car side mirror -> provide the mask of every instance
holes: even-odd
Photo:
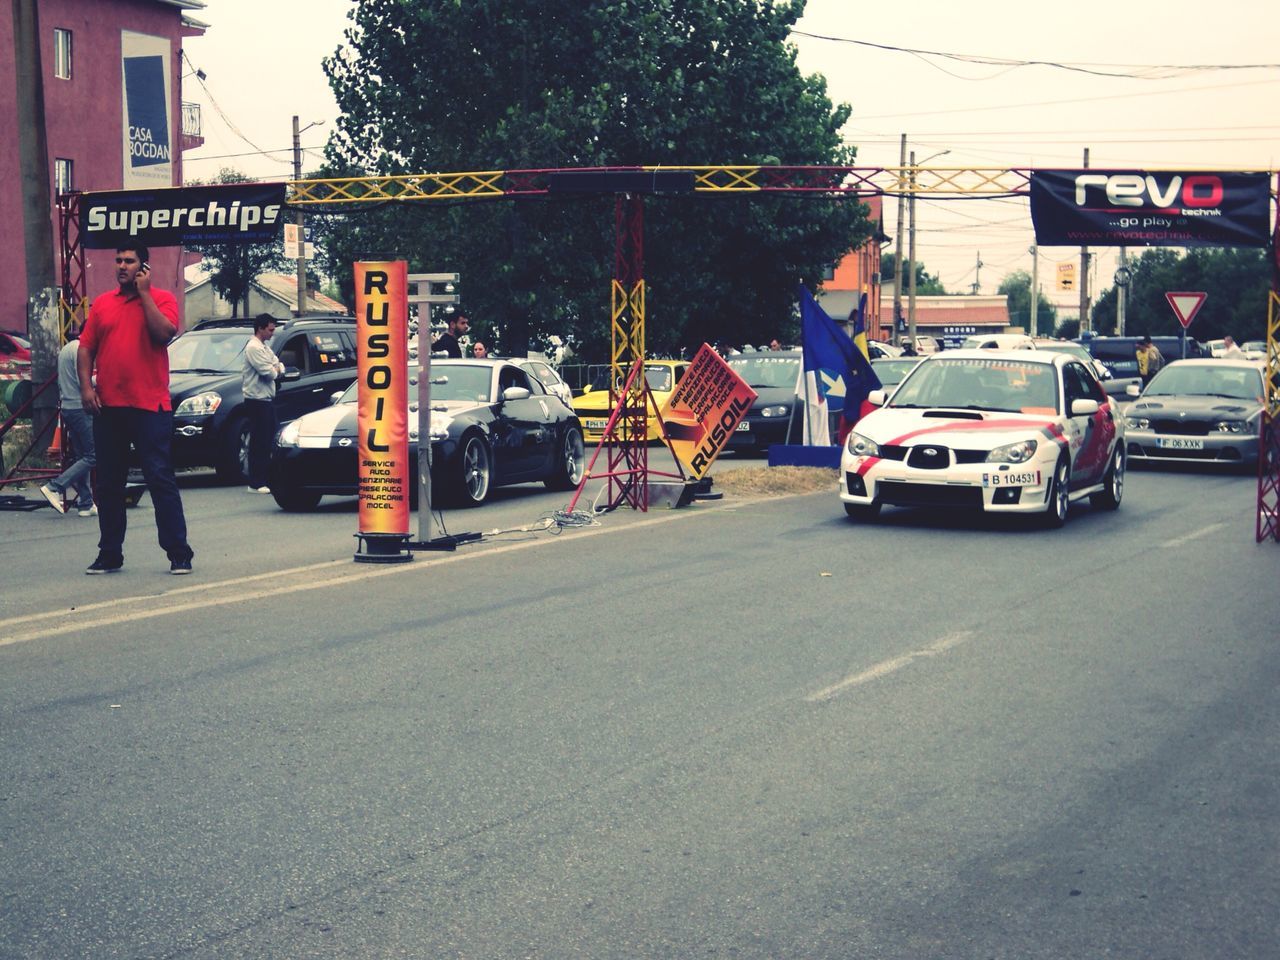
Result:
[[[1137,384],[1131,384],[1126,387],[1125,392],[1127,396],[1135,398],[1139,397],[1141,394],[1141,387]]]
[[[866,401],[875,406],[880,407],[884,405],[886,398],[886,390],[878,389],[870,392]]]
[[[338,403],[341,399],[345,391],[336,391],[331,394],[329,399],[331,405]]]
[[[299,380],[301,376],[301,372],[298,368],[290,366],[286,366],[279,379],[283,381],[290,382]]]
[[[530,398],[531,392],[528,388],[512,386],[505,389],[502,393],[502,400],[503,402],[520,400]]]
[[[582,393],[585,394],[590,392],[594,389],[592,384],[589,383],[582,387]]]
[[[1094,399],[1077,399],[1071,402],[1071,416],[1088,416],[1097,413],[1100,408],[1099,402]]]

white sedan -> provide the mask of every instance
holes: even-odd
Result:
[[[1124,422],[1118,408],[1086,365],[1072,355],[1036,350],[951,350],[927,357],[907,376],[887,402],[883,391],[872,392],[870,402],[880,408],[863,417],[849,434],[842,454],[840,496],[850,519],[873,519],[884,505],[967,508],[995,513],[1041,514],[1047,526],[1058,527],[1065,523],[1071,502],[1089,496],[1094,507],[1117,509],[1122,498],[1125,472]]]

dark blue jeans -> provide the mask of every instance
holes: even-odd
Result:
[[[130,443],[135,447],[153,504],[159,544],[171,561],[190,561],[194,553],[188,545],[184,511],[171,459],[172,412],[120,407],[104,407],[94,420],[97,467],[100,538],[99,549],[102,558],[109,561],[123,560],[123,545],[127,526],[125,494],[130,461]]]
[[[268,472],[272,445],[278,425],[274,402],[270,400],[245,398],[244,405],[250,428],[249,462],[248,469],[248,486],[256,488],[266,486],[268,482]]]

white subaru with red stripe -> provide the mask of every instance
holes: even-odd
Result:
[[[860,419],[848,437],[842,454],[840,493],[847,514],[854,519],[873,519],[884,505],[965,508],[995,513],[1040,514],[1047,526],[1060,527],[1066,520],[1071,502],[1088,496],[1095,507],[1114,511],[1122,499],[1125,471],[1124,420],[1089,368],[1073,355],[1042,351],[950,350],[930,356],[918,364],[887,401],[882,391],[873,392],[869,401],[879,407]]]

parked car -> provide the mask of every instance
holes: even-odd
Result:
[[[1131,379],[1139,376],[1136,355],[1136,348],[1143,338],[1139,336],[1119,337],[1093,337],[1079,341],[1089,351],[1091,355],[1105,364],[1116,379]],[[1158,348],[1166,363],[1183,358],[1184,339],[1177,336],[1153,336],[1153,343]],[[1185,358],[1208,357],[1208,352],[1195,338],[1187,337],[1185,341]]]
[[[1252,340],[1241,343],[1241,349],[1245,355],[1245,359],[1256,360],[1260,360],[1265,359],[1267,346],[1266,341],[1260,340]]]
[[[543,361],[535,358],[514,358],[513,362],[537,378],[550,393],[560,398],[572,410],[573,401],[571,389],[568,385],[550,365]]]
[[[918,357],[905,357],[907,358],[873,359],[871,365],[881,383],[886,395],[892,394],[893,390],[922,359]]]
[[[797,407],[796,387],[800,376],[802,354],[800,350],[752,351],[730,356],[726,362],[758,394],[756,399],[728,442],[728,448],[735,451],[765,453],[771,445],[787,443],[789,437],[798,443],[801,435],[800,411]]]
[[[432,491],[439,491],[441,500],[465,507],[483,504],[493,487],[542,480],[550,489],[571,489],[581,481],[585,467],[583,436],[577,416],[516,363],[503,360],[432,359],[430,439],[432,444]],[[312,511],[326,495],[355,496],[358,486],[358,383],[352,383],[332,405],[298,418],[280,430],[273,452],[269,482],[276,503],[285,511]],[[416,463],[419,438],[416,417],[410,415],[408,463]],[[416,498],[417,484],[410,479],[411,500]]]
[[[875,340],[868,340],[867,344],[868,348],[868,356],[870,360],[895,358],[900,356],[903,350],[902,346]]]
[[[1034,341],[1037,349],[1066,353],[1079,359],[1087,365],[1102,384],[1107,393],[1122,403],[1128,402],[1127,388],[1131,385],[1141,385],[1141,378],[1135,375],[1131,377],[1116,377],[1107,365],[1093,356],[1086,348],[1076,341],[1041,338]]]
[[[1175,361],[1162,368],[1143,391],[1132,388],[1133,401],[1126,410],[1126,443],[1131,462],[1153,461],[1218,463],[1245,466],[1256,465],[1259,454],[1260,423],[1265,401],[1265,366],[1257,361],[1206,358]]]
[[[612,412],[607,386],[601,389],[598,385],[588,384],[583,394],[573,399],[572,406],[581,421],[585,438],[590,442],[600,442]],[[688,365],[688,361],[678,360],[646,360],[644,375],[659,410],[665,404]],[[647,425],[646,441],[653,442],[662,440],[660,422],[650,409]]]
[[[941,352],[942,347],[938,340],[932,336],[922,335],[917,335],[915,341],[916,354],[921,356]],[[900,347],[905,347],[910,341],[909,336],[904,336],[900,338]]]
[[[996,334],[980,334],[967,337],[961,344],[961,349],[1032,349],[1036,348],[1036,343],[1030,336],[1023,334]]]
[[[859,420],[842,450],[840,498],[850,519],[874,519],[883,505],[944,507],[997,513],[1040,514],[1048,527],[1063,525],[1072,502],[1087,496],[1099,509],[1117,509],[1122,498],[1125,474],[1124,424],[1118,408],[1083,362],[1065,354],[1034,350],[956,350],[921,360],[887,401],[884,391],[872,391],[871,402],[882,406]]]
[[[173,408],[172,455],[176,466],[213,466],[223,482],[242,482],[247,474],[249,426],[244,409],[241,379],[244,347],[253,332],[252,319],[206,321],[179,335],[169,345],[170,389]],[[334,393],[342,391],[356,379],[356,324],[353,317],[327,316],[280,320],[269,345],[285,366],[285,373],[278,383],[275,404],[278,420],[284,424],[306,413],[328,406]]]
[[[0,364],[11,361],[24,361],[29,363],[31,359],[31,342],[25,338],[14,333],[0,331]]]

